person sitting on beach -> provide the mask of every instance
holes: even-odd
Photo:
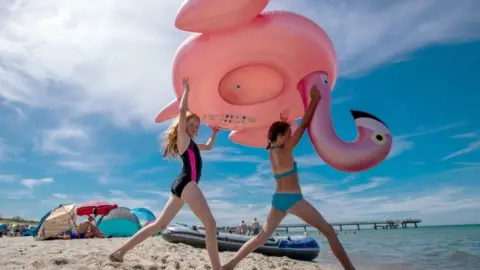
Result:
[[[95,217],[93,214],[88,216],[87,220],[83,221],[77,228],[77,230],[78,238],[82,239],[95,238],[102,238],[104,237],[100,230],[99,230],[93,222],[95,221]]]
[[[183,207],[185,202],[194,214],[201,220],[205,229],[205,242],[207,251],[210,258],[213,270],[219,270],[221,265],[218,251],[216,222],[205,198],[198,185],[202,171],[202,160],[200,151],[207,151],[212,149],[217,134],[219,129],[212,126],[212,134],[209,140],[206,144],[197,144],[194,140],[198,133],[200,126],[200,117],[194,114],[187,113],[190,89],[188,78],[184,78],[183,81],[184,92],[179,105],[179,114],[177,119],[166,133],[165,140],[163,157],[180,157],[183,164],[182,170],[177,178],[172,183],[170,197],[162,212],[155,221],[145,226],[132,237],[122,246],[110,255],[109,259],[114,262],[123,262],[123,258],[126,253],[137,245],[151,236],[165,229],[171,221]]]
[[[328,82],[323,79],[321,85],[311,87],[310,92],[311,101],[300,124],[293,134],[291,128],[286,119],[282,114],[280,115],[281,121],[276,122],[271,125],[268,132],[268,144],[267,149],[270,150],[270,160],[274,177],[276,180],[276,191],[273,196],[271,209],[265,222],[263,228],[258,235],[246,242],[234,256],[222,269],[232,269],[244,258],[259,247],[265,244],[288,213],[295,215],[304,221],[322,232],[330,244],[331,249],[342,265],[347,270],[353,270],[355,269],[339,240],[333,228],[311,204],[304,199],[300,188],[296,162],[293,157],[293,151],[295,147],[299,142],[313,116],[315,110],[321,99],[320,93],[316,87],[328,87]]]
[[[261,227],[259,222],[258,221],[256,217],[253,220],[251,227],[252,229],[252,235],[257,235],[260,231],[260,227]]]

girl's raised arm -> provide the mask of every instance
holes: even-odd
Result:
[[[285,142],[284,147],[287,148],[293,149],[298,143],[302,137],[310,122],[312,118],[316,108],[321,98],[320,93],[316,88],[315,86],[312,86],[310,90],[310,95],[311,99],[308,107],[305,113],[305,114],[293,135]]]
[[[187,125],[186,116],[188,109],[188,98],[190,90],[189,81],[188,83],[188,78],[184,78],[183,81],[184,92],[181,99],[179,109],[179,116],[177,130],[177,146],[179,153],[183,153],[188,146],[189,141],[188,139],[189,137],[187,133]]]

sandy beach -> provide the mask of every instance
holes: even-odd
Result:
[[[36,241],[31,237],[2,237],[0,241],[0,255],[1,269],[76,269],[80,270],[93,269],[146,269],[150,270],[161,269],[211,269],[210,264],[206,250],[194,248],[183,244],[171,244],[158,237],[148,239],[125,256],[125,263],[112,263],[107,260],[108,253],[120,246],[126,238],[106,239],[72,240]],[[270,257],[253,253],[240,263],[236,269],[260,270],[267,269],[301,269],[310,270],[317,269],[328,270],[332,268],[321,267],[317,262],[301,262],[286,258]],[[235,253],[229,252],[221,252],[221,262],[226,262]]]

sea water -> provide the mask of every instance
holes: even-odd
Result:
[[[385,230],[381,229],[376,230],[370,229],[339,231],[338,236],[355,265],[357,270],[421,270],[480,270],[480,225],[460,225],[456,226],[441,226],[423,227],[402,229],[402,228]],[[331,251],[326,239],[314,231],[308,231],[309,236],[315,238],[321,246],[321,251],[316,260],[322,264],[331,267],[339,264]],[[297,235],[303,232],[293,232],[289,235]]]

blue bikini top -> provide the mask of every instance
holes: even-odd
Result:
[[[294,167],[290,170],[289,171],[277,174],[273,174],[273,175],[275,179],[280,179],[294,174],[297,173],[297,163],[298,162],[294,161],[293,166]],[[281,148],[283,146],[271,146],[271,149],[277,148]]]

